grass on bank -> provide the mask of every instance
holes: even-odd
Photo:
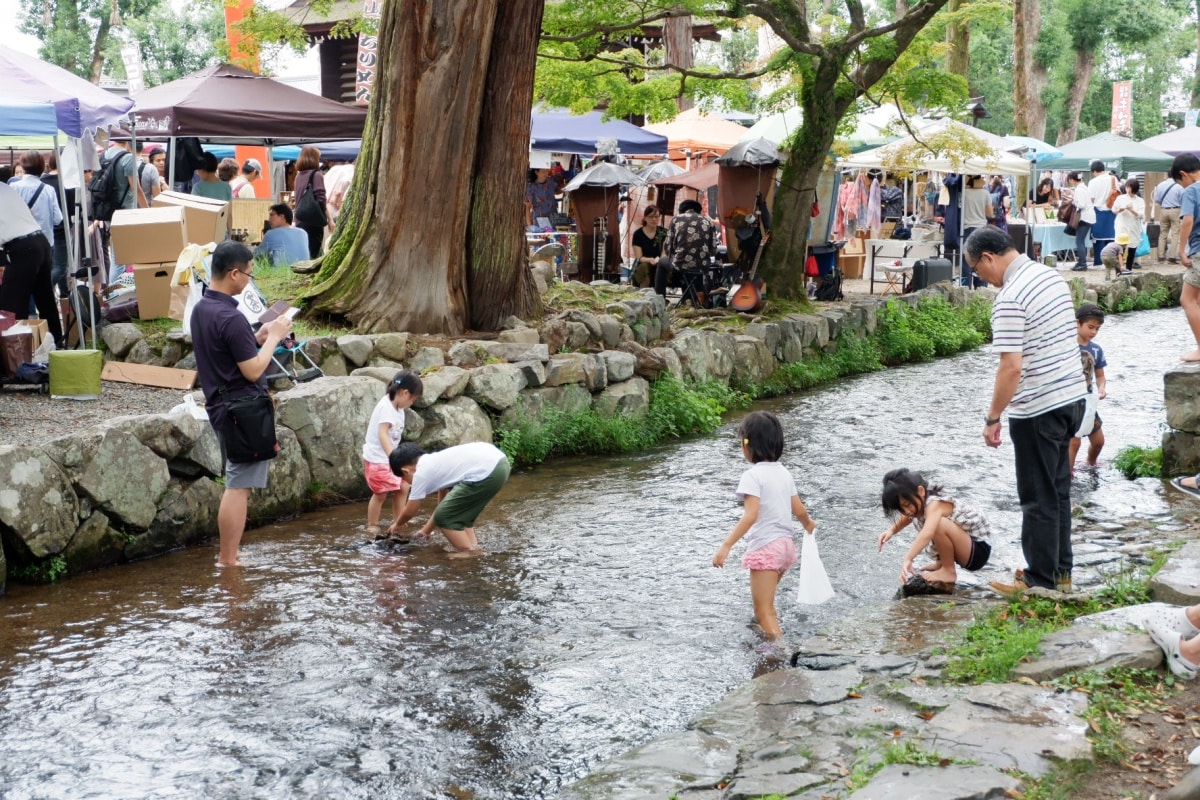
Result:
[[[956,310],[945,298],[923,298],[916,308],[895,300],[880,311],[877,328],[871,336],[843,335],[832,346],[801,361],[780,365],[764,383],[732,387],[716,382],[686,383],[666,374],[652,384],[649,411],[642,417],[606,416],[589,409],[576,414],[549,407],[538,418],[514,413],[496,424],[497,444],[516,465],[531,465],[559,455],[620,453],[643,449],[664,440],[711,432],[721,425],[724,412],[746,407],[756,399],[804,390],[846,376],[879,370],[889,365],[931,359],[978,346],[990,335],[989,305],[983,297],[973,298],[967,305]]]

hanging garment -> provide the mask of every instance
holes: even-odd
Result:
[[[867,207],[867,218],[866,227],[870,232],[872,238],[878,239],[882,223],[882,214],[881,187],[878,178],[874,178],[871,182]]]

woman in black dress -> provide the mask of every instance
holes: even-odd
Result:
[[[654,268],[662,254],[662,249],[666,236],[666,230],[661,226],[662,218],[661,212],[655,205],[649,205],[644,209],[642,225],[633,233],[632,244],[635,260],[632,275],[632,283],[639,288],[647,288],[651,286]]]

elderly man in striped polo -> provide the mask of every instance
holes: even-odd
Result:
[[[990,587],[1004,595],[1013,595],[1033,586],[1066,591],[1070,589],[1072,564],[1069,441],[1081,424],[1085,403],[1086,387],[1077,343],[1073,304],[1068,286],[1056,270],[1032,260],[1016,249],[1009,235],[989,225],[975,230],[963,245],[967,264],[992,285],[1001,287],[992,308],[993,348],[1001,357],[982,436],[989,447],[1000,447],[1001,417],[1006,410],[1015,454],[1017,489],[1022,511],[1022,547],[1027,566],[1009,583],[993,582]]]

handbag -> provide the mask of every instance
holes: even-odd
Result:
[[[1137,248],[1135,252],[1135,257],[1145,257],[1150,255],[1151,251],[1151,246],[1148,234],[1147,232],[1143,231]]]
[[[1112,205],[1118,197],[1122,194],[1117,181],[1114,177],[1113,180],[1113,188],[1107,198],[1105,205],[1106,207],[1111,209]]]
[[[328,224],[328,220],[320,203],[316,200],[313,188],[313,176],[311,176],[295,209],[294,218],[298,225],[310,227],[322,227]]]
[[[274,402],[268,394],[244,397],[226,402],[226,417],[223,433],[227,459],[233,463],[250,463],[274,459],[279,451],[275,430]],[[227,386],[219,390],[223,397],[227,395]]]
[[[797,601],[802,604],[815,605],[823,603],[832,598],[835,594],[819,556],[817,544],[814,533],[810,532],[804,535],[800,562],[799,585],[797,592]]]

